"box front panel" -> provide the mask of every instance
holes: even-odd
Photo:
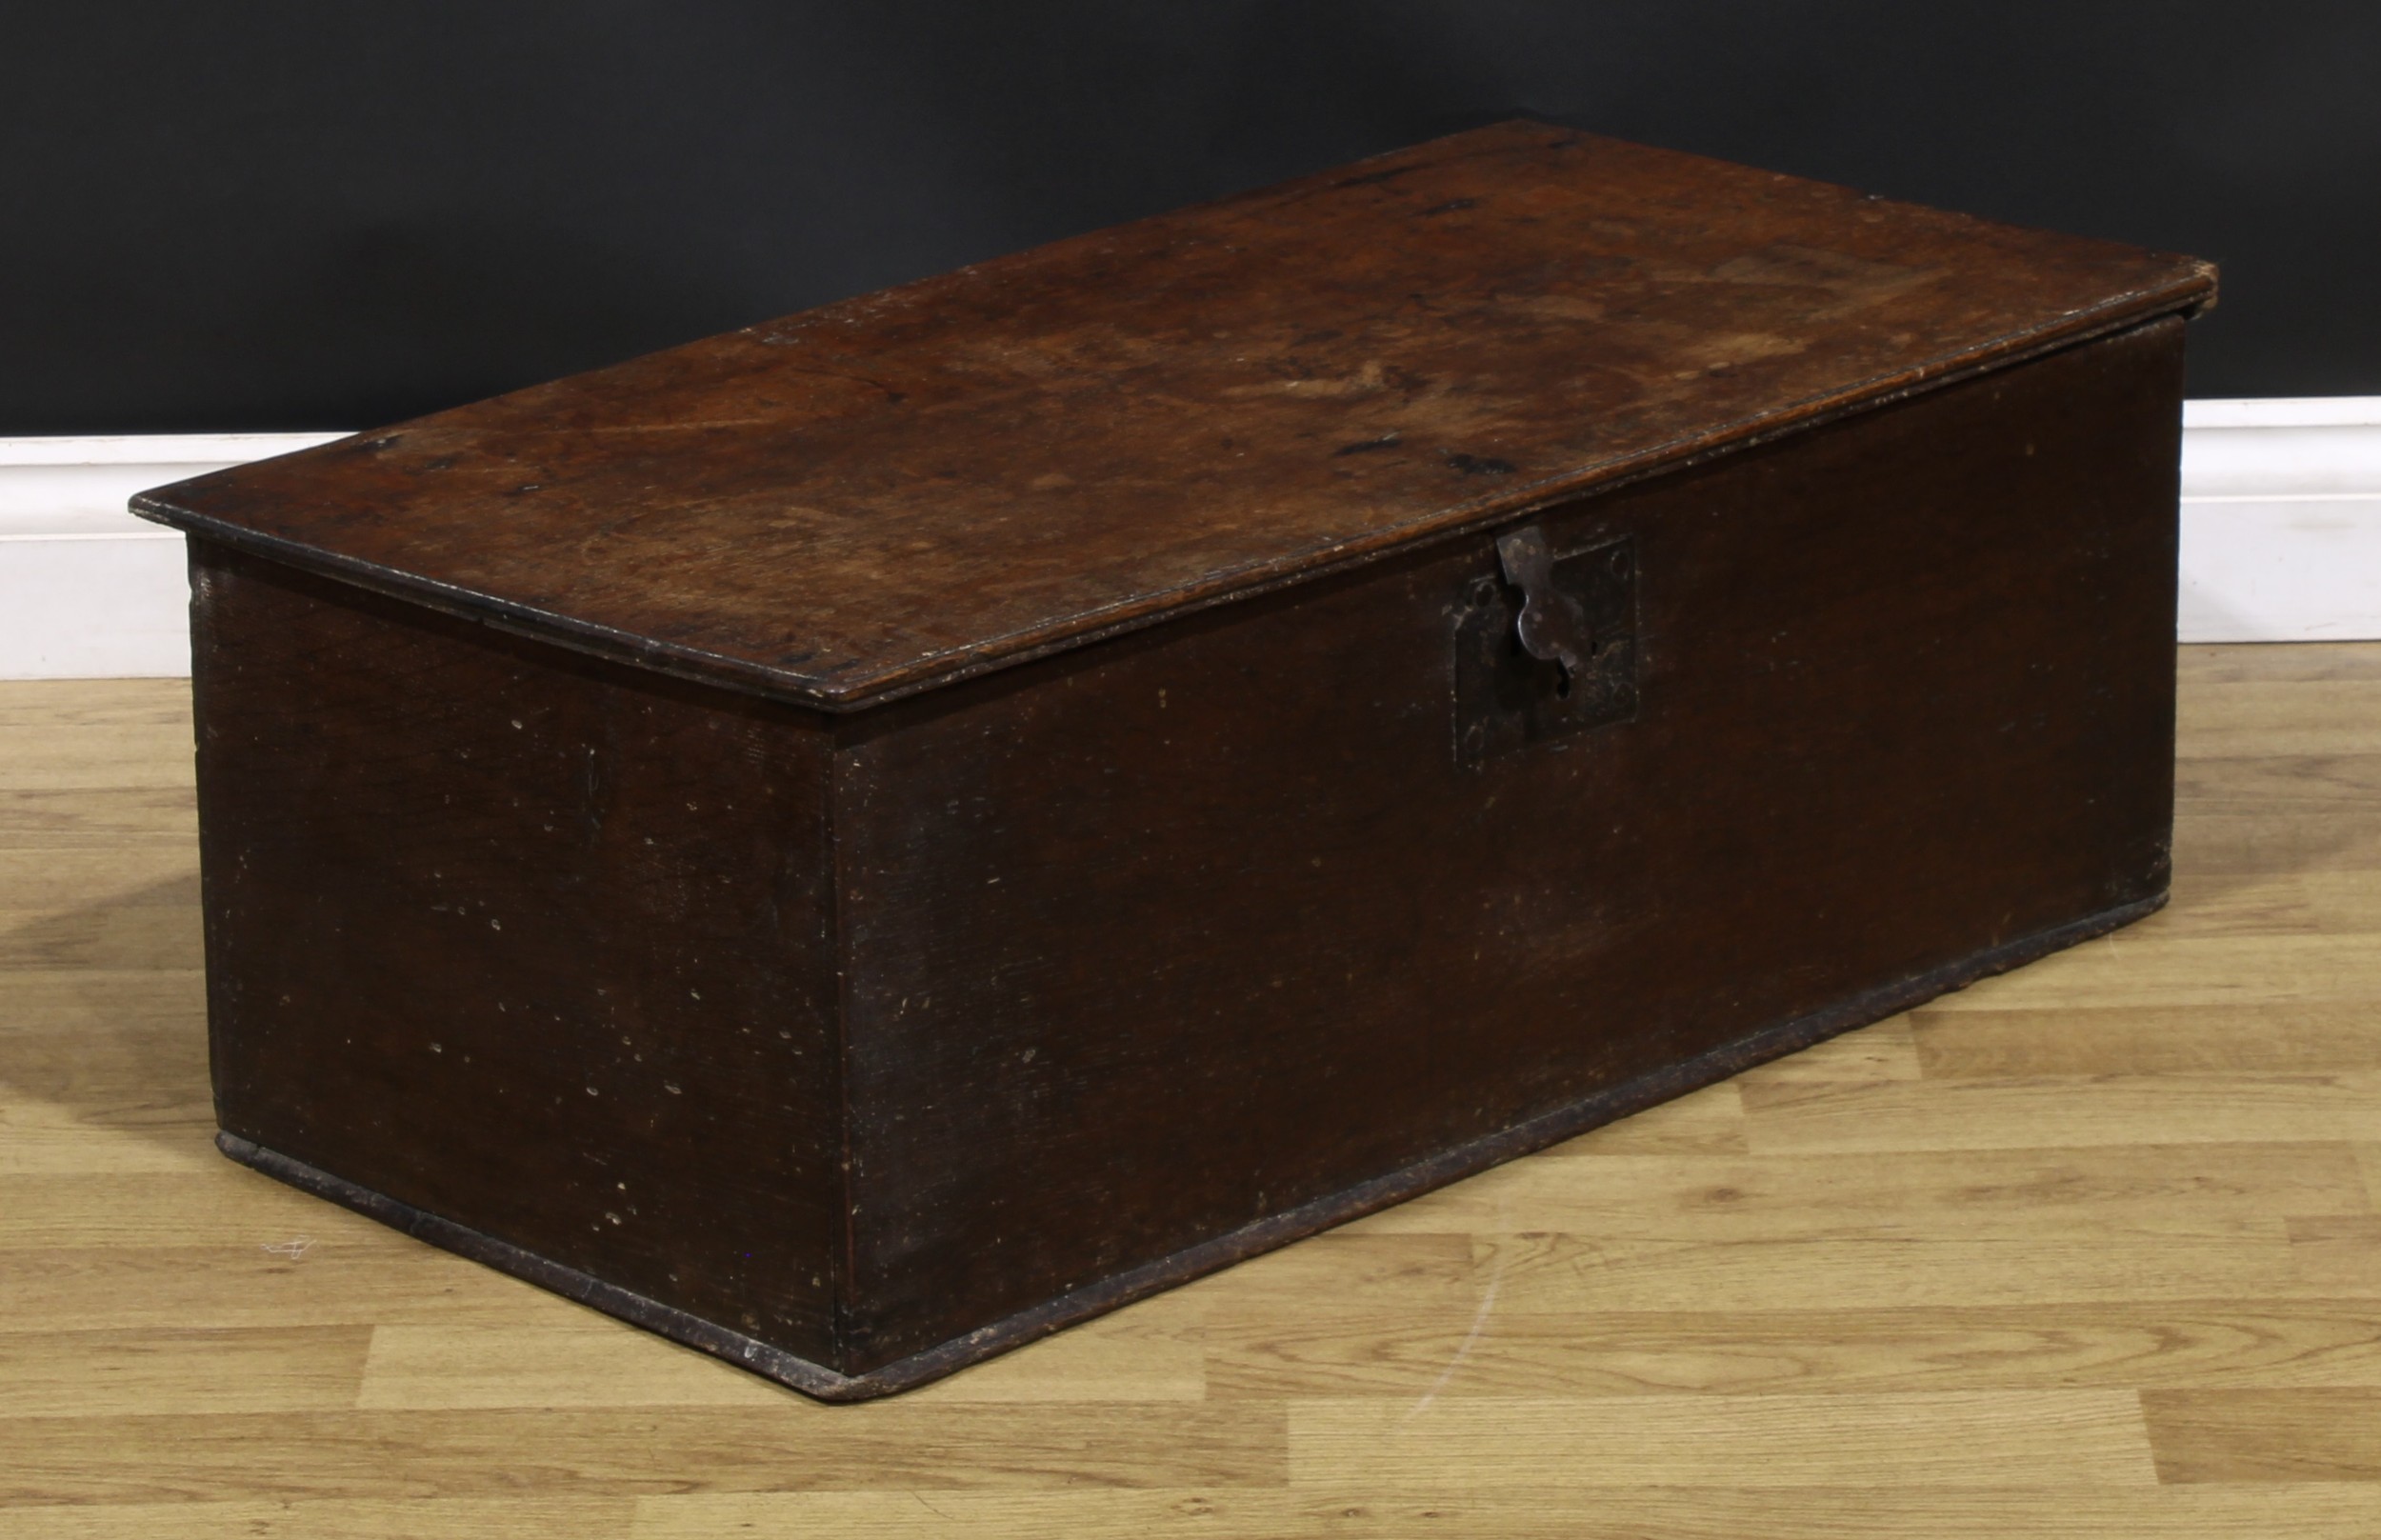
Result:
[[[193,558],[198,754],[211,1032],[219,1118],[231,1133],[566,1266],[821,1361],[831,1359],[832,1248],[839,1215],[831,914],[825,818],[826,730],[806,714],[595,662],[196,543]]]
[[[853,723],[836,774],[847,915],[855,1241],[851,1363],[878,1364],[1789,1021],[2165,890],[2171,806],[2173,554],[2181,324],[2171,320],[1534,517],[1555,554],[1626,546],[1634,563],[1633,714],[1486,755],[1457,744],[1457,640],[1471,597],[1500,570],[1488,535],[1030,667]]]

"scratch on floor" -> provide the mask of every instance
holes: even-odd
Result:
[[[1423,1413],[1466,1362],[1485,1331],[1496,1301],[1507,1261],[1508,1248],[1499,1244],[1491,1276],[1468,1331],[1445,1369],[1401,1420],[1401,1426]],[[1505,1194],[1500,1190],[1498,1199],[1497,1230],[1500,1238],[1507,1233]]]

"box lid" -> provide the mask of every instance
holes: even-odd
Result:
[[[1706,159],[1526,122],[1454,135],[1331,172],[1058,243],[281,457],[180,482],[134,499],[144,516],[349,581],[614,657],[834,710],[851,710],[1501,520],[1544,503],[2209,301],[2213,269],[2193,259],[1991,223]]]

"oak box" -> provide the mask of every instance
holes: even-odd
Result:
[[[1545,1144],[2148,913],[2168,890],[2181,320],[2212,294],[2204,263],[1980,221],[1540,125],[1513,123],[964,270],[143,496],[138,510],[190,533],[210,1036],[223,1149],[268,1172],[815,1395],[854,1399],[913,1385],[1102,1310]]]

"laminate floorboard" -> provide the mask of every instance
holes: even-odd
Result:
[[[186,682],[83,681],[0,684],[0,1535],[652,1540],[729,1534],[1067,1537],[1515,1536],[1671,1540],[2087,1537],[2372,1540],[2381,1518],[2381,646],[2184,648],[2174,904],[2140,925],[890,1400],[827,1409],[268,1181],[211,1150]]]

